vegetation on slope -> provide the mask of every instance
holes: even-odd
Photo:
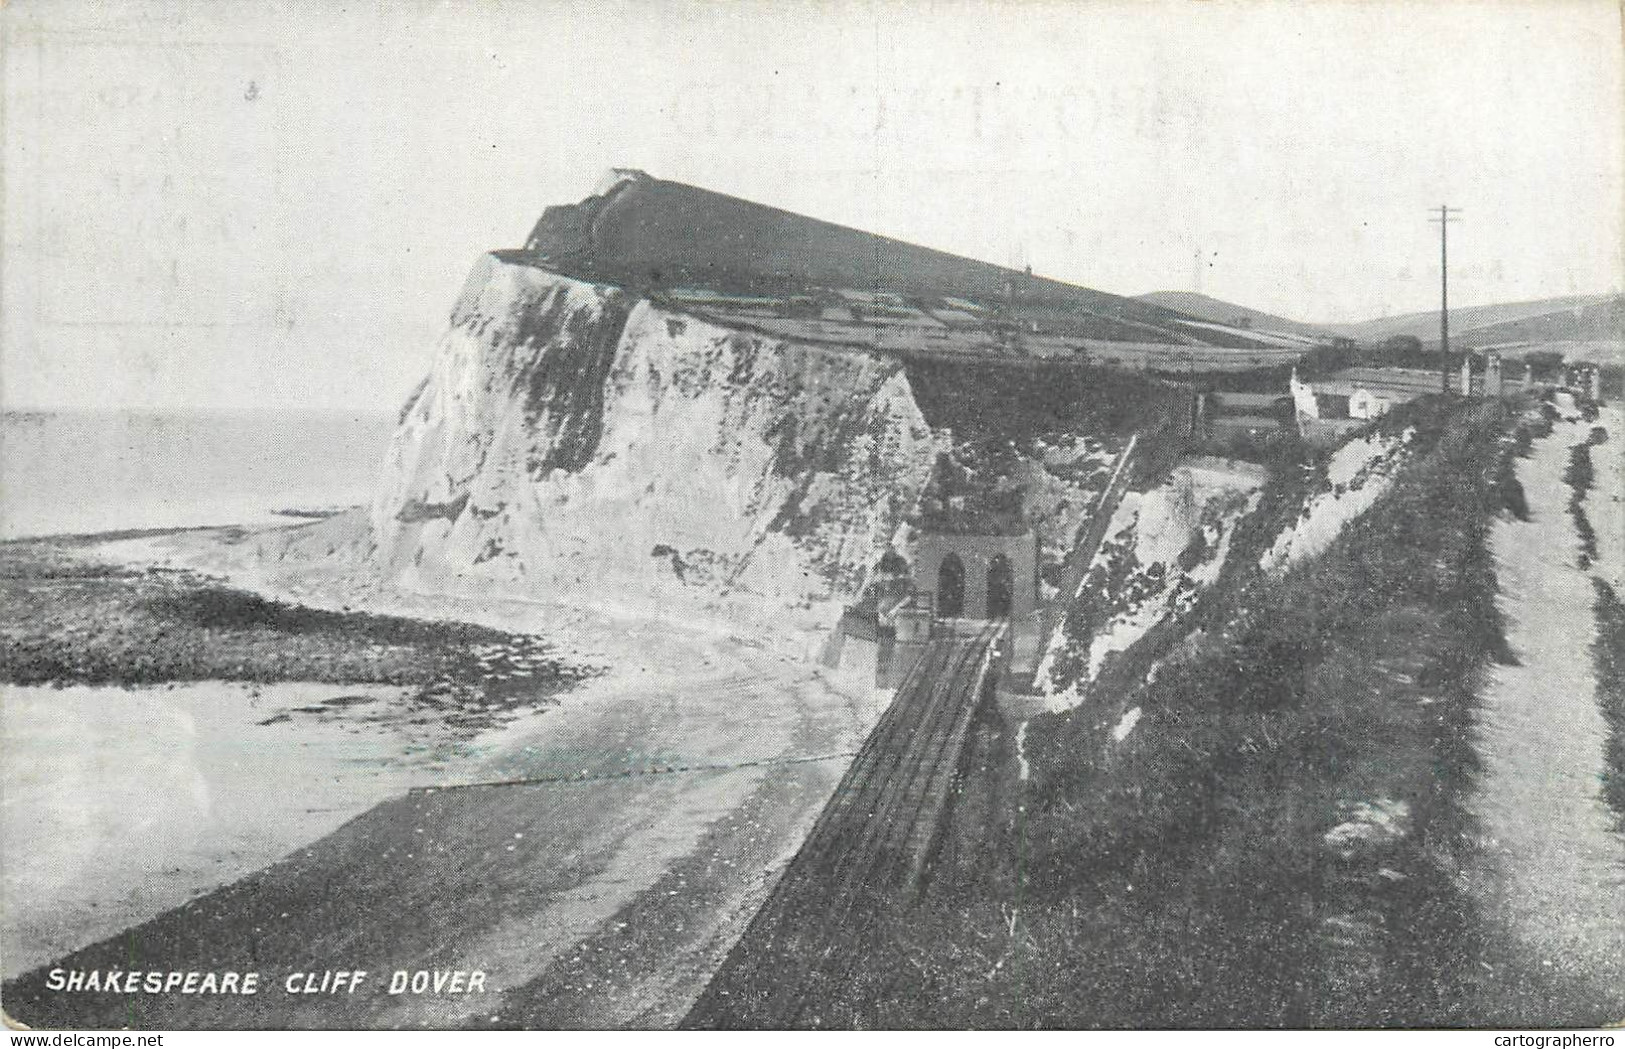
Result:
[[[1486,535],[1489,519],[1501,510],[1499,409],[1427,399],[1407,411],[1418,430],[1417,456],[1384,497],[1323,554],[1278,577],[1240,578],[1208,605],[1206,627],[1185,638],[1182,658],[1127,689],[1121,708],[1142,711],[1136,724],[1090,708],[1033,722],[1024,747],[1033,774],[1023,803],[982,824],[997,843],[967,863],[945,863],[921,905],[892,919],[845,996],[819,1019],[862,1026],[1190,1026],[1427,1025],[1483,1022],[1504,987],[1539,987],[1480,922],[1456,875],[1472,839],[1465,804],[1476,767],[1471,735],[1479,677],[1490,658],[1504,658]],[[964,798],[993,789],[971,776]]]
[[[1257,495],[1257,507],[1234,523],[1228,553],[1213,585],[1194,593],[1194,600],[1152,627],[1136,644],[1109,657],[1087,693],[1097,696],[1129,696],[1160,661],[1184,659],[1194,652],[1193,645],[1223,626],[1239,602],[1249,599],[1247,586],[1258,573],[1260,557],[1284,531],[1298,524],[1301,510],[1319,493],[1333,491],[1328,469],[1335,450],[1311,446],[1288,436],[1259,446],[1257,458],[1268,468],[1268,479]],[[1147,580],[1109,542],[1106,561],[1090,570],[1063,620],[1065,642],[1056,657],[1050,680],[1059,687],[1081,679],[1094,636],[1117,613],[1131,607],[1137,596],[1133,591]],[[1372,426],[1374,436],[1393,438],[1410,431],[1406,444],[1408,454],[1432,448],[1441,432],[1431,401],[1399,407]],[[1185,573],[1214,556],[1203,533],[1196,534],[1176,565]],[[1115,721],[1128,707],[1115,703],[1097,716]],[[1203,514],[1222,518],[1223,505],[1216,505]]]
[[[1176,389],[1147,377],[1106,368],[1083,368],[1062,364],[1039,364],[1018,368],[997,365],[920,359],[906,361],[907,376],[921,412],[932,427],[950,429],[966,438],[995,433],[1020,442],[1062,429],[1125,437],[1155,421],[1182,395]]]
[[[1598,703],[1610,729],[1605,759],[1607,771],[1603,787],[1603,796],[1615,814],[1620,831],[1625,832],[1625,606],[1606,582],[1594,577],[1593,584],[1596,591],[1595,611],[1598,627],[1593,647]]]
[[[1606,771],[1602,794],[1617,818],[1621,831],[1625,833],[1625,608],[1611,586],[1601,578],[1593,577],[1597,634],[1592,646],[1598,704],[1610,729],[1605,756]],[[1589,449],[1608,440],[1607,430],[1594,426],[1587,442],[1573,446],[1564,479],[1571,487],[1569,509],[1581,541],[1578,563],[1583,570],[1595,562],[1598,554],[1596,536],[1583,504],[1596,479]],[[1596,403],[1585,400],[1579,402],[1583,419],[1594,422],[1598,415]]]
[[[1571,447],[1568,467],[1565,471],[1564,480],[1571,488],[1568,508],[1580,539],[1578,566],[1582,569],[1588,569],[1597,558],[1596,535],[1584,508],[1584,501],[1594,482],[1594,468],[1591,460],[1590,447],[1592,443],[1600,443],[1594,431],[1591,440]],[[1591,414],[1594,419],[1594,407]]]
[[[1137,432],[1136,474],[1149,477],[1185,450],[1190,391],[1155,378],[1100,369],[1051,364],[1017,367],[913,359],[904,365],[915,400],[929,425],[952,435],[952,444],[939,455],[911,522],[922,530],[939,533],[1019,535],[1032,528],[1040,535],[1040,576],[1047,587],[1060,585],[1066,561],[1110,477],[1114,458]]]
[[[1024,307],[1160,329],[1181,315],[1155,304],[1072,285],[846,227],[682,183],[653,178],[642,172],[622,171],[611,189],[577,203],[548,208],[527,239],[525,253],[579,277],[645,287],[699,287],[735,292],[792,293],[831,288],[861,289],[913,297],[960,296],[994,305],[1018,299]]]

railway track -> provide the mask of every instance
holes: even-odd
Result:
[[[957,772],[963,748],[1004,623],[984,625],[974,635],[941,637],[926,648],[907,676],[774,890],[722,964],[684,1022],[686,1028],[780,1028],[804,1026],[807,1011],[819,1001],[819,988],[844,981],[875,911],[905,905],[920,885]]]
[[[1128,469],[1136,453],[1140,434],[1136,432],[1116,459],[1107,485],[1098,498],[1081,541],[1075,542],[1065,567],[1060,585],[1052,599],[1043,605],[1041,635],[1046,643],[1053,635],[1078,591],[1104,541],[1111,521],[1127,489],[1131,474]]]

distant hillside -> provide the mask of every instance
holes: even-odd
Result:
[[[1559,342],[1618,343],[1625,341],[1625,296],[1617,296],[1572,306],[1559,311],[1472,328],[1463,334],[1463,344],[1484,346],[1524,342],[1553,343]]]
[[[1618,323],[1621,295],[1587,295],[1450,309],[1451,335],[1473,345],[1526,340],[1582,341],[1620,338]],[[1437,309],[1349,324],[1330,324],[1325,327],[1364,342],[1379,342],[1395,335],[1412,335],[1426,342],[1437,340],[1439,321]],[[1599,335],[1598,320],[1611,314],[1614,320],[1612,329]]]
[[[1452,343],[1467,348],[1525,343],[1570,345],[1572,359],[1619,359],[1625,350],[1625,294],[1575,296],[1451,309]],[[1313,338],[1347,336],[1368,344],[1380,343],[1396,335],[1411,335],[1436,346],[1439,322],[1438,311],[1425,311],[1350,323],[1311,324],[1274,315],[1196,293],[1162,290],[1137,297],[1142,301],[1210,321],[1234,327],[1245,322],[1254,332],[1275,332]]]
[[[1139,300],[1190,315],[1199,319],[1231,326],[1250,327],[1255,330],[1291,334],[1314,338],[1326,338],[1338,333],[1333,325],[1314,325],[1270,314],[1194,292],[1170,291],[1157,291],[1136,296]]]

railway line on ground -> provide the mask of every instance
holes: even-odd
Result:
[[[820,988],[843,981],[856,955],[854,937],[861,937],[878,909],[912,897],[921,884],[960,763],[970,724],[982,699],[1005,623],[974,623],[969,634],[948,623],[920,655],[781,878],[688,1015],[683,1026],[702,1028],[780,1028],[804,1026],[807,1006],[821,1000]]]

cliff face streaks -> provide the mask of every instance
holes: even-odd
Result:
[[[1264,472],[1229,463],[1196,460],[1178,466],[1161,486],[1144,492],[1130,492],[1117,507],[1102,545],[1069,604],[1068,613],[1050,639],[1035,681],[1057,710],[1081,703],[1109,660],[1126,651],[1160,623],[1179,620],[1218,579],[1228,557],[1231,540],[1240,521],[1257,508]]]
[[[406,585],[434,589],[490,588],[546,596],[563,589],[616,604],[654,599],[675,587],[742,590],[793,603],[855,593],[916,503],[944,439],[925,424],[900,365],[873,356],[777,341],[665,311],[625,291],[486,256],[476,265],[438,348],[430,375],[406,409],[389,453],[372,515],[379,556],[391,576]]]

